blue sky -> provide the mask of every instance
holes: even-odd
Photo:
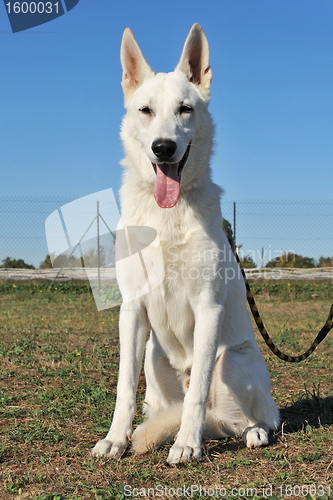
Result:
[[[193,23],[200,22],[210,43],[213,78],[210,110],[216,124],[216,144],[212,167],[214,181],[224,188],[226,200],[299,200],[332,199],[333,161],[333,0],[218,0],[169,2],[143,1],[80,0],[74,9],[54,21],[23,32],[12,34],[4,5],[0,5],[0,170],[0,195],[48,196],[59,195],[76,198],[108,188],[118,191],[121,179],[119,127],[124,111],[121,87],[120,44],[123,31],[129,25],[151,66],[158,71],[172,71],[178,62],[185,39]]]
[[[121,70],[119,55],[121,36],[126,25],[131,28],[142,50],[152,67],[159,71],[172,71],[179,59],[185,38],[192,24],[199,21],[205,31],[210,44],[213,79],[210,109],[216,124],[216,151],[212,163],[214,181],[224,187],[227,199],[313,199],[330,198],[333,175],[333,2],[329,0],[272,0],[170,1],[166,3],[129,1],[121,2],[80,0],[79,4],[67,14],[51,22],[24,32],[12,34],[4,5],[0,7],[0,101],[1,173],[0,194],[21,195],[60,195],[81,196],[110,187],[117,191],[120,185],[122,148],[119,139],[119,125],[124,112],[120,82]]]

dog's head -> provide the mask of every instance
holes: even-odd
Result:
[[[179,63],[173,73],[157,73],[152,70],[141,52],[131,32],[127,27],[124,33],[121,48],[121,59],[123,70],[122,84],[127,112],[123,122],[121,135],[128,158],[127,166],[135,169],[140,178],[140,182],[152,190],[159,207],[170,208],[176,204],[180,195],[180,188],[185,189],[191,185],[198,184],[207,169],[212,142],[213,128],[211,119],[207,109],[212,74],[209,64],[209,47],[205,34],[199,25],[195,24],[187,37]]]

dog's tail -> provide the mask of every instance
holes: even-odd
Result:
[[[135,430],[132,436],[132,444],[133,450],[137,453],[144,453],[152,448],[156,448],[164,443],[173,442],[180,428],[183,407],[183,403],[176,403],[160,411],[144,422]],[[215,439],[228,436],[212,411],[207,409],[205,422],[203,432],[203,437]]]

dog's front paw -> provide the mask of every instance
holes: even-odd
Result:
[[[266,431],[262,428],[258,426],[254,426],[248,428],[244,431],[242,436],[244,442],[248,448],[253,448],[267,445],[268,443],[268,435]]]
[[[117,442],[112,443],[112,442],[105,439],[101,439],[103,440],[98,441],[94,448],[93,448],[91,452],[93,456],[98,457],[104,456],[108,458],[119,459],[124,452],[127,446],[127,442],[123,443]]]
[[[170,450],[167,461],[169,464],[174,465],[179,463],[183,463],[191,461],[192,459],[199,460],[201,459],[201,447],[182,446],[177,444],[177,441]]]

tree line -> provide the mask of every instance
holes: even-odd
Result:
[[[333,267],[333,258],[321,256],[317,261],[313,258],[300,255],[293,252],[283,252],[280,256],[276,257],[268,262],[264,267],[271,268],[298,268]],[[244,256],[238,255],[243,268],[255,268],[258,266],[251,256]],[[223,228],[228,237],[229,241],[234,242],[234,237],[231,225],[226,219],[223,219]],[[243,245],[237,245],[238,251]]]
[[[333,258],[321,256],[317,262],[314,258],[304,256],[291,252],[284,252],[279,256],[269,261],[265,267],[270,268],[298,268],[333,267]],[[98,258],[96,249],[91,249],[85,253],[85,258],[72,256],[67,260],[67,256],[63,254],[57,257],[52,264],[50,255],[46,255],[45,259],[39,264],[39,269],[46,269],[54,267],[62,267],[66,262],[66,267],[97,267]],[[34,265],[26,263],[23,259],[18,259],[7,257],[2,260],[1,268],[35,269]],[[251,256],[240,256],[241,264],[243,268],[255,268],[258,266]],[[110,265],[110,256],[102,245],[100,249],[99,261],[101,266]],[[230,241],[234,242],[234,237],[231,225],[226,219],[223,219],[223,229],[227,235]],[[242,245],[238,245],[239,250]]]

